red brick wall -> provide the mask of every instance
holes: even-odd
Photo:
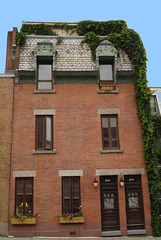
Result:
[[[9,187],[10,171],[10,167],[11,145],[11,139],[12,123],[12,119],[13,97],[13,87],[14,79],[12,78],[0,77],[0,188],[1,192],[0,201],[0,235],[2,234],[7,235],[9,207],[8,203],[9,201]]]
[[[15,27],[14,26],[13,31],[9,31],[8,33],[7,40],[7,46],[6,61],[6,70],[14,70],[15,68],[15,63],[12,59],[12,45],[15,44],[15,40],[17,28]]]
[[[37,175],[34,179],[34,212],[39,212],[37,230],[40,234],[45,225],[49,235],[50,227],[61,230],[62,234],[57,230],[51,230],[51,235],[57,236],[69,233],[65,226],[61,226],[54,220],[54,216],[61,214],[62,209],[61,178],[59,175],[59,170],[83,170],[83,177],[81,177],[81,203],[83,207],[85,219],[85,229],[81,226],[84,230],[80,235],[90,235],[92,228],[95,236],[100,236],[101,232],[101,224],[100,191],[99,187],[95,189],[93,183],[96,169],[104,169],[145,168],[143,153],[143,147],[140,124],[138,119],[134,94],[134,85],[130,84],[117,85],[120,89],[119,94],[97,94],[96,90],[98,86],[94,84],[58,84],[53,87],[56,89],[56,94],[34,94],[35,85],[25,84],[23,85],[15,85],[14,98],[13,138],[12,159],[12,171],[35,170]],[[34,109],[55,109],[56,113],[53,118],[53,125],[54,147],[56,150],[56,155],[32,155],[32,152],[35,147],[35,117],[33,114]],[[101,154],[100,150],[102,147],[101,124],[101,119],[97,112],[99,109],[120,109],[120,113],[118,119],[120,146],[124,151],[123,153],[115,153]],[[146,228],[149,236],[151,234],[150,221],[151,220],[148,187],[146,174],[144,175],[142,184],[144,184],[143,193],[144,208],[146,220]],[[120,217],[120,224],[123,235],[126,235],[126,223],[125,202],[123,190],[119,188],[119,193]],[[15,180],[11,175],[10,216],[14,215],[14,198]],[[10,225],[10,233],[15,232],[15,227]]]

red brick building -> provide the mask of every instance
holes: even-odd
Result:
[[[138,116],[134,91],[135,77],[131,63],[126,53],[122,51],[118,55],[116,50],[108,40],[102,42],[96,50],[96,63],[92,60],[90,47],[86,44],[81,48],[81,41],[85,38],[80,36],[65,36],[63,31],[63,37],[58,45],[58,36],[43,36],[27,35],[25,47],[16,47],[15,54],[13,49],[13,59],[7,57],[7,66],[11,66],[6,70],[15,70],[13,128],[11,166],[10,201],[10,217],[17,215],[30,215],[39,213],[35,222],[28,224],[24,221],[19,221],[17,225],[14,219],[10,218],[9,229],[9,235],[20,236],[120,236],[139,234],[152,235],[150,205],[147,176],[144,160],[144,152],[140,124]],[[61,219],[54,216],[65,214],[73,214],[73,218]],[[80,205],[83,210],[83,217],[80,213]],[[11,49],[11,44],[8,40],[8,49]],[[68,219],[69,223],[63,223]]]
[[[8,217],[9,213],[8,209],[9,197],[10,175],[10,167],[11,145],[11,141],[12,123],[12,119],[13,97],[13,91],[14,75],[0,74],[0,146],[1,144],[0,153],[0,172],[1,170],[0,179],[0,187],[1,191],[0,204],[0,235],[8,235]]]

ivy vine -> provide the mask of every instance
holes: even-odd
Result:
[[[160,121],[158,125],[158,131],[156,135],[156,124],[157,120],[152,117],[150,103],[151,93],[147,85],[146,66],[147,57],[146,56],[146,51],[143,44],[141,39],[138,33],[133,30],[128,28],[126,22],[121,20],[115,21],[106,21],[102,22],[89,20],[90,21],[84,21],[78,22],[77,26],[71,26],[66,23],[58,23],[54,25],[36,24],[37,25],[24,24],[19,32],[16,37],[16,43],[22,46],[25,44],[25,36],[32,33],[40,35],[57,35],[53,31],[53,26],[57,27],[61,27],[63,29],[74,29],[76,28],[78,35],[82,35],[86,38],[82,41],[82,45],[86,42],[90,46],[92,53],[93,60],[95,57],[95,49],[99,46],[100,42],[106,39],[112,43],[119,50],[121,49],[127,53],[129,58],[132,62],[135,73],[137,78],[135,86],[135,95],[137,104],[138,114],[140,121],[142,130],[142,134],[144,146],[144,154],[147,172],[150,196],[151,205],[152,221],[153,235],[158,237],[161,233],[161,230],[159,226],[159,204],[158,200],[159,196],[159,187],[160,187],[158,163],[158,148],[156,142],[156,138],[157,134],[161,133],[161,129],[159,127]],[[60,43],[62,39],[58,39],[57,43]],[[104,38],[100,37],[104,35]]]
[[[146,68],[146,63],[147,59],[146,55],[146,51],[139,35],[133,29],[129,29],[124,21],[113,21],[105,22],[101,23],[92,21],[83,21],[79,22],[77,27],[79,35],[86,35],[83,43],[86,42],[90,46],[92,53],[93,57],[96,49],[100,43],[100,42],[104,40],[99,37],[108,34],[106,39],[113,43],[113,44],[118,50],[121,49],[127,53],[129,58],[132,62],[133,66],[136,76],[137,80],[135,86],[135,95],[137,104],[138,114],[140,121],[142,130],[142,134],[144,146],[144,156],[146,165],[148,180],[151,206],[152,220],[153,235],[158,237],[161,233],[161,230],[159,226],[159,189],[160,185],[158,163],[158,149],[156,143],[156,139],[154,131],[154,124],[153,119],[151,113],[151,108],[150,104],[151,94],[150,90],[147,85]]]
[[[61,23],[57,22],[59,23],[48,24],[48,25],[43,23],[39,24],[23,24],[20,30],[20,32],[17,32],[16,37],[16,44],[22,46],[24,46],[26,41],[26,35],[34,34],[35,35],[52,35],[57,36],[56,32],[52,29],[55,28],[59,28],[67,30],[71,29],[73,32],[75,28],[76,30],[76,26],[74,25],[70,25],[67,23]]]
[[[57,40],[56,45],[60,45],[63,40],[63,37],[59,36],[58,38],[57,36]]]

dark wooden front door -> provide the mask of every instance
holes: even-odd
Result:
[[[141,176],[139,175],[135,175],[131,176],[125,176],[125,186],[126,202],[126,206],[127,224],[127,228],[128,230],[137,229],[144,229],[144,215],[143,204],[142,193],[141,180]]]
[[[103,176],[99,178],[101,179],[100,180],[101,186],[100,184],[101,192],[101,213],[102,227],[102,231],[108,231],[115,230],[119,230],[119,218],[118,199],[117,178],[117,176]]]

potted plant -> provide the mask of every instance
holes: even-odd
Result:
[[[79,210],[77,213],[64,213],[61,215],[56,216],[56,219],[58,216],[59,220],[59,223],[63,224],[68,223],[84,223],[84,218],[82,210],[82,208],[80,205]]]
[[[36,224],[36,218],[39,214],[38,213],[34,214],[30,213],[32,214],[28,214],[22,215],[24,214],[18,214],[12,217],[11,218],[11,224]]]

